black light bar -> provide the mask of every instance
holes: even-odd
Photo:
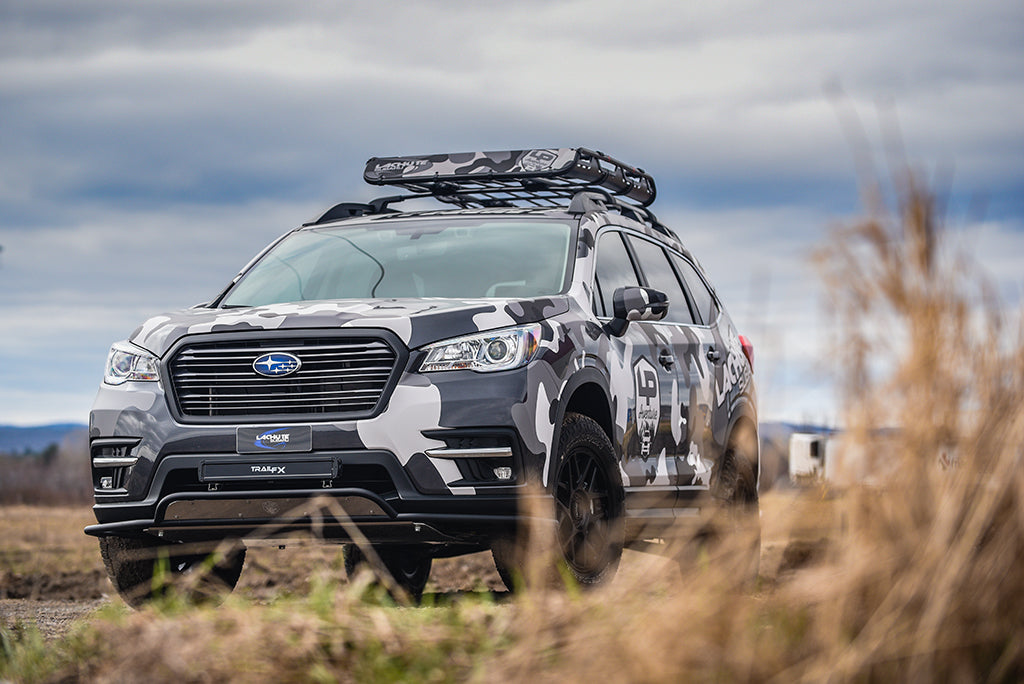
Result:
[[[649,206],[656,198],[655,180],[645,172],[601,153],[582,148],[562,148],[378,158],[371,158],[367,163],[363,178],[373,185],[392,185],[462,207],[527,206],[562,206],[580,191],[595,190],[609,196],[628,199],[644,207]]]

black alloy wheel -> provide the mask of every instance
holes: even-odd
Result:
[[[621,522],[623,507],[623,490],[610,440],[597,423],[588,417],[570,413],[563,424],[559,449],[560,459],[554,482],[556,536],[562,560],[573,577],[581,586],[592,586],[610,580],[616,572],[623,545],[623,528]]]

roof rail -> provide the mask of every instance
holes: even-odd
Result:
[[[675,234],[663,224],[659,220],[649,208],[626,203],[611,195],[601,190],[592,190],[588,191],[581,191],[574,196],[567,211],[572,214],[586,214],[599,211],[606,212],[613,209],[640,223],[647,223],[655,230],[671,237],[676,238]]]
[[[607,155],[584,148],[562,148],[381,158],[371,158],[366,165],[364,180],[375,185],[394,185],[410,191],[419,196],[428,196],[465,208],[478,208],[508,206],[560,207],[582,190],[597,190],[615,198],[628,199],[642,207],[650,205],[657,195],[654,179],[642,170],[628,165]]]

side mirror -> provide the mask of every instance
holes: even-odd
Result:
[[[613,294],[613,318],[608,325],[609,332],[615,336],[622,336],[629,322],[638,320],[655,321],[662,320],[667,313],[669,304],[667,295],[661,291],[650,288],[634,286],[616,288]]]

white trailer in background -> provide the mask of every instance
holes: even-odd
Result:
[[[803,484],[822,479],[826,477],[828,435],[820,433],[794,433],[790,436],[789,447],[789,472],[791,484]]]
[[[874,433],[867,444],[852,439],[841,432],[819,433],[793,433],[790,438],[789,449],[789,467],[790,479],[793,484],[807,484],[819,481],[826,481],[831,485],[843,487],[861,484],[873,486],[882,485],[891,479],[899,465],[897,431],[882,429]],[[944,468],[949,467],[950,457],[941,453],[936,463]]]

